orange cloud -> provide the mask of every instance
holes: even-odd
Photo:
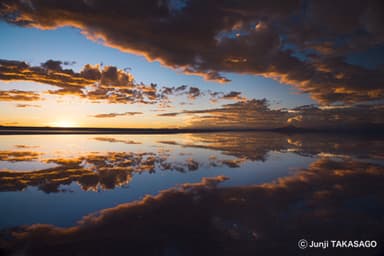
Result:
[[[156,95],[157,87],[153,84],[147,86],[143,84],[136,84],[132,75],[125,71],[112,66],[106,66],[102,69],[97,65],[85,65],[81,71],[77,73],[70,69],[62,69],[62,61],[49,60],[39,66],[31,66],[24,62],[20,61],[0,60],[0,80],[7,81],[32,81],[55,86],[60,89],[50,90],[46,93],[56,95],[74,95],[80,97],[89,99],[91,101],[106,101],[110,103],[135,103],[137,102],[154,104],[157,100]],[[13,91],[0,91],[0,100],[21,100],[25,101],[40,100],[40,95],[36,93],[27,91],[11,90]]]
[[[144,114],[141,112],[125,112],[123,113],[113,113],[101,114],[97,114],[92,117],[99,118],[112,118],[120,116],[131,116]]]
[[[176,87],[160,87],[156,84],[152,83],[148,85],[134,82],[132,74],[112,66],[106,66],[102,68],[98,65],[94,65],[86,64],[79,73],[69,69],[63,69],[61,61],[49,60],[39,66],[31,66],[24,62],[11,60],[0,60],[0,80],[7,81],[31,81],[48,84],[59,88],[44,92],[53,95],[69,95],[76,96],[87,99],[93,103],[104,102],[122,104],[130,104],[134,103],[149,104],[159,104],[160,107],[170,107],[172,102],[171,97],[184,95],[191,101],[208,94],[217,101],[222,99],[233,100],[242,99],[241,92],[231,92],[227,94],[220,92],[211,92],[207,93],[202,91],[197,87],[184,85]],[[0,101],[34,101],[41,100],[40,95],[30,91],[12,90],[10,91],[0,91]],[[117,116],[122,113],[113,113],[109,114],[100,114],[94,116],[98,118]],[[24,104],[17,107],[30,107],[33,105],[28,105]],[[126,112],[126,116],[131,112]]]
[[[0,101],[37,101],[41,100],[40,94],[32,91],[28,91],[14,90],[4,91],[0,90]]]
[[[32,104],[17,104],[16,107],[19,108],[24,108],[33,107],[37,107],[37,108],[42,106],[38,105]]]

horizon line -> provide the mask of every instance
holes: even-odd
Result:
[[[159,134],[192,133],[232,132],[270,132],[293,133],[335,133],[346,132],[352,134],[360,133],[365,133],[364,135],[370,135],[365,132],[376,135],[379,134],[384,135],[382,132],[384,127],[384,124],[373,125],[354,127],[312,128],[307,128],[292,126],[269,128],[227,128],[223,127],[199,128],[119,128],[85,127],[66,127],[36,126],[8,126],[0,125],[0,135],[25,134]]]

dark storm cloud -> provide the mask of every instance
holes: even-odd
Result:
[[[305,16],[300,18],[305,22],[297,24],[288,34],[289,38],[296,44],[302,48],[308,47],[316,50],[325,55],[342,56],[349,52],[366,49],[383,43],[384,33],[380,28],[384,22],[383,8],[384,8],[382,1],[370,0],[371,1],[350,0],[352,1],[306,1]]]
[[[12,255],[22,248],[24,254],[33,255],[78,254],[91,254],[117,255],[128,251],[133,254],[146,255],[166,254],[170,249],[184,255],[261,255],[267,251],[273,255],[296,255],[302,252],[297,246],[297,241],[303,237],[317,241],[327,240],[331,233],[334,240],[374,240],[381,241],[383,226],[382,217],[384,206],[382,184],[384,180],[384,170],[382,166],[370,163],[349,160],[336,161],[323,157],[311,164],[308,168],[296,171],[293,175],[281,178],[271,183],[239,187],[216,187],[228,178],[222,176],[203,178],[201,182],[183,184],[177,187],[162,191],[154,196],[147,196],[141,200],[123,204],[86,216],[76,226],[65,228],[39,224],[12,229],[3,236],[4,251]],[[347,248],[327,249],[327,254],[338,255],[343,251],[350,255],[361,255],[361,250]],[[379,246],[375,248],[364,248],[365,255],[380,255],[383,249]]]
[[[125,112],[123,113],[113,113],[101,114],[97,114],[92,117],[99,118],[112,118],[122,116],[131,116],[144,114],[141,112]]]
[[[37,101],[41,100],[40,94],[37,93],[32,91],[12,90],[5,91],[1,90],[0,90],[0,101]]]
[[[148,0],[132,3],[128,2],[95,0],[89,1],[56,1],[40,0],[18,1],[4,0],[1,5],[0,14],[4,20],[23,26],[45,29],[53,29],[64,26],[78,27],[91,40],[102,40],[105,45],[127,52],[143,55],[149,60],[156,60],[166,66],[192,74],[200,75],[208,79],[223,82],[229,81],[220,72],[231,72],[253,74],[269,77],[294,86],[311,95],[314,99],[323,104],[338,102],[356,102],[383,98],[384,93],[382,86],[384,81],[383,68],[367,69],[363,67],[349,64],[346,58],[351,53],[362,52],[374,46],[382,46],[384,42],[382,28],[384,24],[384,5],[380,0],[325,1],[301,1],[297,0],[279,1],[185,1],[181,7],[173,1]]]

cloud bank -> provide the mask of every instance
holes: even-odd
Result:
[[[245,99],[240,92],[232,91],[228,93],[221,92],[203,91],[197,87],[185,85],[170,87],[164,86],[160,87],[154,83],[147,85],[141,83],[135,82],[133,75],[126,71],[113,66],[105,66],[86,64],[78,73],[71,69],[63,69],[64,62],[55,60],[49,60],[43,63],[39,66],[32,66],[23,61],[11,60],[4,60],[0,59],[0,80],[5,81],[31,81],[39,83],[51,85],[59,88],[50,90],[44,93],[57,96],[69,95],[79,97],[96,103],[101,102],[105,102],[115,104],[132,104],[136,103],[145,104],[158,104],[162,107],[171,107],[174,97],[186,97],[189,101],[193,101],[199,97],[208,96],[215,102],[222,100],[232,100]],[[31,91],[13,90],[7,91],[0,91],[0,101],[37,101],[42,100],[40,93]],[[104,117],[102,113],[94,117]]]
[[[257,100],[253,99],[234,102],[236,103],[226,104],[219,108],[192,110],[186,110],[178,112],[172,112],[157,114],[161,117],[173,117],[185,115],[190,117],[184,127],[193,128],[239,129],[270,129],[291,126],[303,128],[316,129],[339,129],[343,130],[354,129],[361,129],[382,127],[384,123],[384,106],[381,104],[363,104],[320,107],[315,105],[306,105],[291,109],[271,109],[266,99]]]
[[[106,66],[102,68],[98,65],[85,65],[80,72],[76,72],[71,69],[62,69],[63,62],[59,61],[49,60],[43,63],[39,66],[31,66],[23,61],[7,60],[0,60],[0,80],[7,81],[31,81],[50,85],[60,88],[56,90],[50,90],[46,93],[54,95],[72,95],[85,98],[91,101],[106,101],[110,103],[152,103],[156,92],[156,85],[153,84],[149,85],[138,84],[134,82],[134,78],[130,73],[112,66]],[[27,92],[12,90],[14,91],[1,91],[2,99],[17,100],[40,100],[39,95],[34,92]]]
[[[152,61],[156,60],[166,66],[192,74],[200,75],[207,79],[222,82],[230,81],[220,73],[229,72],[253,74],[271,78],[295,86],[322,104],[341,102],[351,103],[383,98],[383,67],[368,68],[361,65],[350,64],[347,57],[355,53],[361,53],[372,47],[382,46],[384,42],[384,35],[382,31],[384,7],[381,1],[374,0],[366,1],[300,1],[296,0],[280,1],[250,1],[242,2],[234,1],[214,2],[198,1],[168,1],[146,0],[133,4],[129,2],[96,0],[88,1],[78,1],[74,0],[62,2],[42,0],[16,1],[6,0],[0,4],[0,17],[8,22],[23,26],[44,29],[53,29],[65,26],[77,27],[89,39],[102,42],[106,45],[127,52],[141,55]],[[49,68],[54,69],[58,67],[56,63],[50,63]],[[89,71],[87,79],[94,74]],[[76,86],[68,92],[77,91]]]

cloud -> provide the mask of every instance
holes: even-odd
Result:
[[[231,91],[227,93],[219,91],[203,90],[197,87],[185,85],[182,85],[177,87],[173,86],[174,87],[169,87],[165,86],[158,89],[159,92],[158,97],[164,106],[170,107],[172,102],[172,97],[179,97],[186,96],[189,102],[182,102],[178,104],[185,105],[201,97],[208,96],[210,101],[213,103],[217,103],[222,100],[235,100],[233,101],[242,100],[246,100],[246,98],[240,94],[243,93],[235,91]],[[162,116],[168,116],[166,114]]]
[[[0,90],[0,101],[37,101],[41,100],[40,94],[32,91],[12,90],[6,91]]]
[[[141,112],[125,112],[123,113],[113,113],[101,114],[97,114],[92,117],[99,118],[112,118],[122,116],[131,116],[144,114]]]
[[[275,128],[284,126],[288,116],[287,112],[279,110],[272,110],[268,107],[268,103],[266,99],[257,100],[256,99],[240,101],[235,103],[222,105],[224,107],[219,108],[196,110],[186,110],[179,112],[157,114],[159,116],[172,117],[180,115],[187,115],[192,116],[186,127],[191,128],[212,128],[221,129],[225,128],[240,129],[271,128]],[[231,93],[231,97],[234,95],[238,96],[238,93]]]
[[[58,87],[59,89],[50,90],[46,93],[54,95],[72,95],[87,99],[94,102],[101,101],[106,101],[110,103],[134,103],[153,104],[157,102],[156,93],[157,89],[155,84],[146,85],[135,83],[132,75],[125,71],[112,66],[106,66],[102,68],[98,65],[85,65],[80,72],[76,72],[71,69],[62,69],[63,62],[59,61],[49,60],[39,66],[31,66],[22,61],[8,60],[0,60],[0,80],[7,81],[33,81],[38,83],[42,83]],[[1,91],[0,100],[23,100],[25,101],[40,100],[39,94],[27,91],[11,90],[13,91]]]
[[[41,63],[41,67],[47,70],[57,71],[61,71],[62,69],[61,65],[64,63],[60,61],[51,60],[46,61],[45,63]]]
[[[11,126],[14,125],[18,125],[21,123],[17,122],[5,122],[2,124]]]
[[[196,99],[205,95],[221,95],[215,98],[215,102],[221,99],[241,99],[240,92],[231,92],[227,94],[220,92],[212,92],[208,93],[201,91],[198,87],[183,85],[176,87],[158,87],[158,85],[153,83],[147,85],[135,82],[132,74],[113,66],[109,66],[101,67],[97,65],[86,64],[79,73],[69,69],[62,69],[65,62],[53,60],[49,60],[43,63],[39,66],[31,66],[24,62],[12,60],[0,60],[0,80],[7,81],[32,81],[51,85],[59,88],[48,90],[46,93],[53,95],[70,95],[87,99],[92,102],[104,102],[120,104],[129,104],[133,103],[150,104],[158,104],[163,107],[169,107],[172,102],[172,97],[186,96],[191,101]],[[7,101],[34,101],[41,100],[40,94],[30,91],[13,90],[9,91],[0,91],[0,100]]]
[[[165,86],[160,89],[159,97],[166,103],[171,103],[170,98],[170,96],[176,96],[180,97],[181,96],[186,95],[189,100],[192,101],[196,99],[205,95],[205,93],[203,92],[197,87],[185,85],[180,85],[182,86],[174,87],[167,87]]]
[[[222,98],[224,99],[239,100],[245,99],[245,98],[240,96],[241,94],[241,92],[231,91],[230,93],[224,94]]]
[[[14,146],[17,148],[37,148],[40,146],[32,146],[20,144]]]
[[[208,92],[211,97],[210,101],[215,103],[219,101],[220,100],[227,100],[244,101],[248,99],[240,94],[242,94],[243,93],[236,91],[231,91],[227,93],[220,92],[214,91],[210,91]]]
[[[259,100],[255,99],[250,100],[243,99],[239,101],[231,104],[226,104],[219,108],[215,108],[194,110],[185,110],[178,112],[172,112],[157,114],[157,116],[164,117],[175,117],[181,115],[186,115],[190,117],[185,124],[185,128],[245,129],[265,129],[284,128],[287,126],[320,130],[342,130],[346,131],[370,129],[377,130],[382,128],[384,123],[384,105],[380,103],[372,104],[336,105],[316,106],[318,105],[307,105],[301,106],[291,109],[271,109],[267,100],[263,99]],[[226,95],[237,98],[238,94],[233,92]],[[212,93],[214,98],[220,97],[218,93]]]
[[[156,116],[168,117],[172,117],[177,116],[181,113],[175,112],[171,113],[165,113],[159,114]]]
[[[63,70],[61,67],[61,62],[59,61],[48,60],[47,62],[41,64],[41,66],[31,66],[24,62],[12,60],[0,60],[0,79],[4,81],[32,81],[56,86],[60,88],[59,90],[50,92],[52,93],[56,92],[59,94],[66,94],[83,95],[82,89],[96,82],[96,80],[89,79],[89,77],[75,72],[71,70]]]
[[[199,88],[195,87],[190,87],[189,90],[188,95],[190,99],[195,99],[195,98],[200,96],[201,94],[201,92]]]
[[[16,107],[18,108],[22,108],[37,107],[38,108],[42,106],[39,105],[29,104],[17,104]]]
[[[191,74],[201,75],[206,79],[222,82],[230,81],[220,73],[227,72],[261,75],[295,86],[322,104],[338,102],[355,102],[380,99],[384,96],[382,85],[384,80],[382,67],[370,69],[348,63],[347,58],[350,54],[363,52],[371,47],[384,45],[384,36],[382,31],[383,21],[383,5],[378,1],[341,1],[337,3],[326,1],[310,1],[304,5],[300,1],[290,0],[283,3],[274,1],[240,2],[233,1],[213,2],[185,1],[182,8],[175,11],[173,1],[155,1],[149,0],[134,4],[115,1],[105,4],[102,0],[82,1],[68,1],[64,4],[54,5],[46,1],[31,0],[27,2],[4,0],[0,8],[1,17],[8,22],[23,26],[44,29],[54,29],[65,26],[78,27],[87,38],[124,51],[144,56],[151,61],[158,61],[165,66]],[[57,68],[57,63],[50,63],[50,68]]]

